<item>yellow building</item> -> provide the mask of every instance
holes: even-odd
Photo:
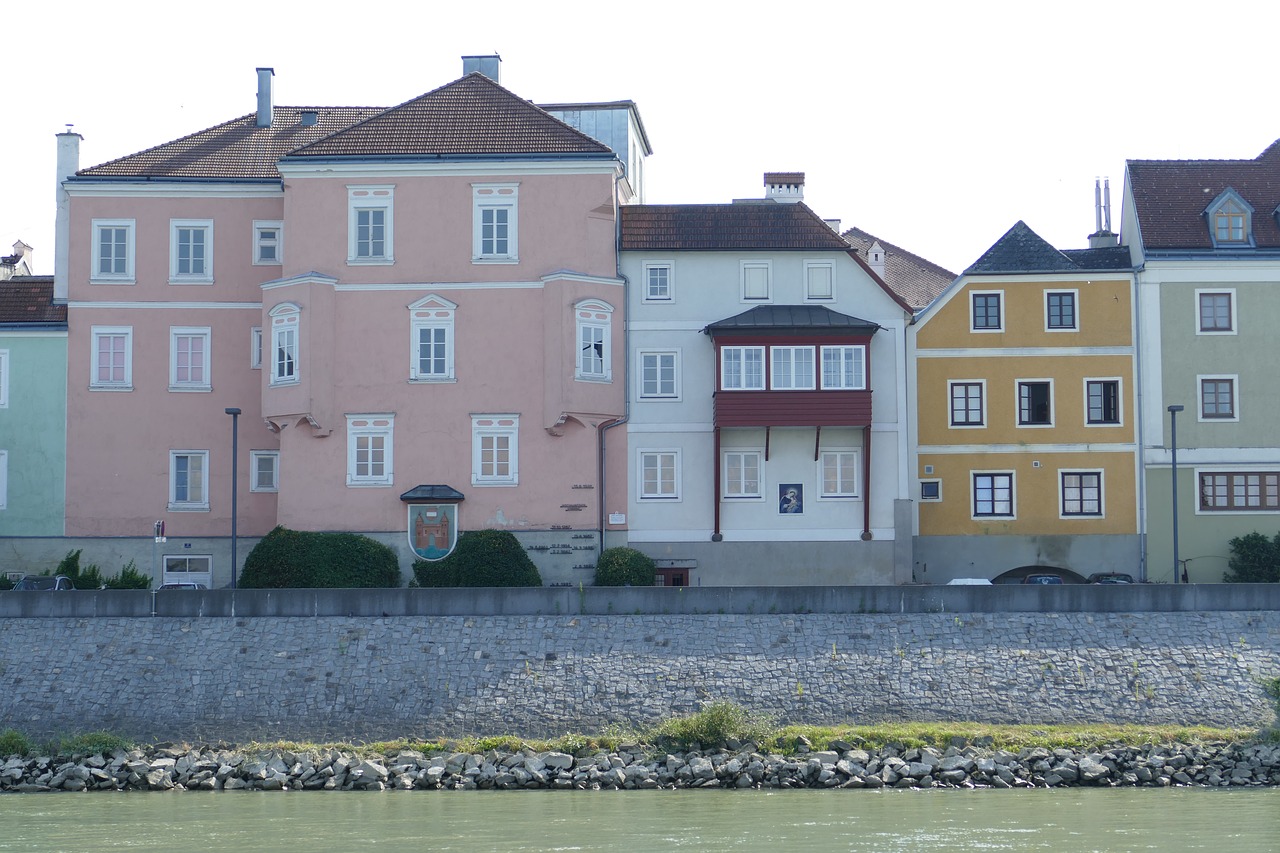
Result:
[[[1058,251],[1019,221],[919,317],[909,336],[915,404],[913,426],[916,526],[914,580],[935,583],[973,577],[1015,583],[1030,574],[1055,574],[1070,582],[1098,572],[1123,572],[1139,578],[1140,547],[1134,281],[1129,251],[1100,228],[1090,249]]]

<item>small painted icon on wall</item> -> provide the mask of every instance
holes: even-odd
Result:
[[[779,514],[803,514],[803,484],[780,484],[779,489]]]

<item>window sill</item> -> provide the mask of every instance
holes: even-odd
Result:
[[[166,509],[171,512],[210,512],[209,503],[195,504],[197,503],[177,503],[169,502]]]
[[[395,261],[393,256],[388,257],[370,258],[356,258],[350,257],[346,260],[348,265],[357,266],[370,266],[383,265],[387,266],[394,265]]]
[[[471,485],[477,487],[513,487],[518,486],[518,480],[479,480],[472,478]]]
[[[830,495],[818,495],[817,498],[820,501],[830,501],[853,502],[860,501],[860,496],[856,494],[832,494]]]
[[[590,375],[575,374],[575,381],[597,384],[612,384],[612,379],[611,375],[600,376]]]
[[[503,265],[514,265],[519,263],[519,258],[510,256],[496,257],[473,256],[472,263],[482,265],[486,264]]]
[[[209,393],[213,390],[210,385],[194,386],[183,386],[169,385],[167,391],[177,393]]]
[[[269,489],[265,488],[251,488],[249,492],[256,494],[277,494],[279,490],[278,487]]]
[[[422,384],[426,385],[439,384],[457,384],[457,378],[453,376],[443,377],[417,377],[411,376],[407,381],[411,384]]]
[[[120,277],[108,277],[94,276],[89,279],[89,284],[106,285],[132,285],[136,284],[136,280],[134,276]]]
[[[667,503],[681,502],[681,498],[677,496],[647,496],[643,495],[638,499],[642,502],[669,502]]]
[[[282,260],[254,260],[251,265],[258,266],[282,266]]]
[[[388,479],[373,481],[352,480],[349,477],[345,485],[349,488],[389,488],[394,485],[393,481]]]
[[[126,392],[132,392],[134,389],[132,385],[89,385],[89,391]]]
[[[300,380],[296,378],[285,380],[270,380],[268,387],[273,388],[300,386]]]
[[[214,279],[210,277],[170,277],[168,284],[176,286],[197,285],[210,285],[214,284]]]

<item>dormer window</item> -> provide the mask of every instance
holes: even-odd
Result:
[[[1213,201],[1206,210],[1208,223],[1215,248],[1222,247],[1249,246],[1253,244],[1251,222],[1253,209],[1234,189],[1228,188]]]

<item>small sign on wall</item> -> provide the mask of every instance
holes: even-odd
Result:
[[[608,516],[608,523],[611,525],[621,525],[626,524],[626,513],[610,513]]]
[[[779,484],[779,514],[803,514],[803,484]]]

